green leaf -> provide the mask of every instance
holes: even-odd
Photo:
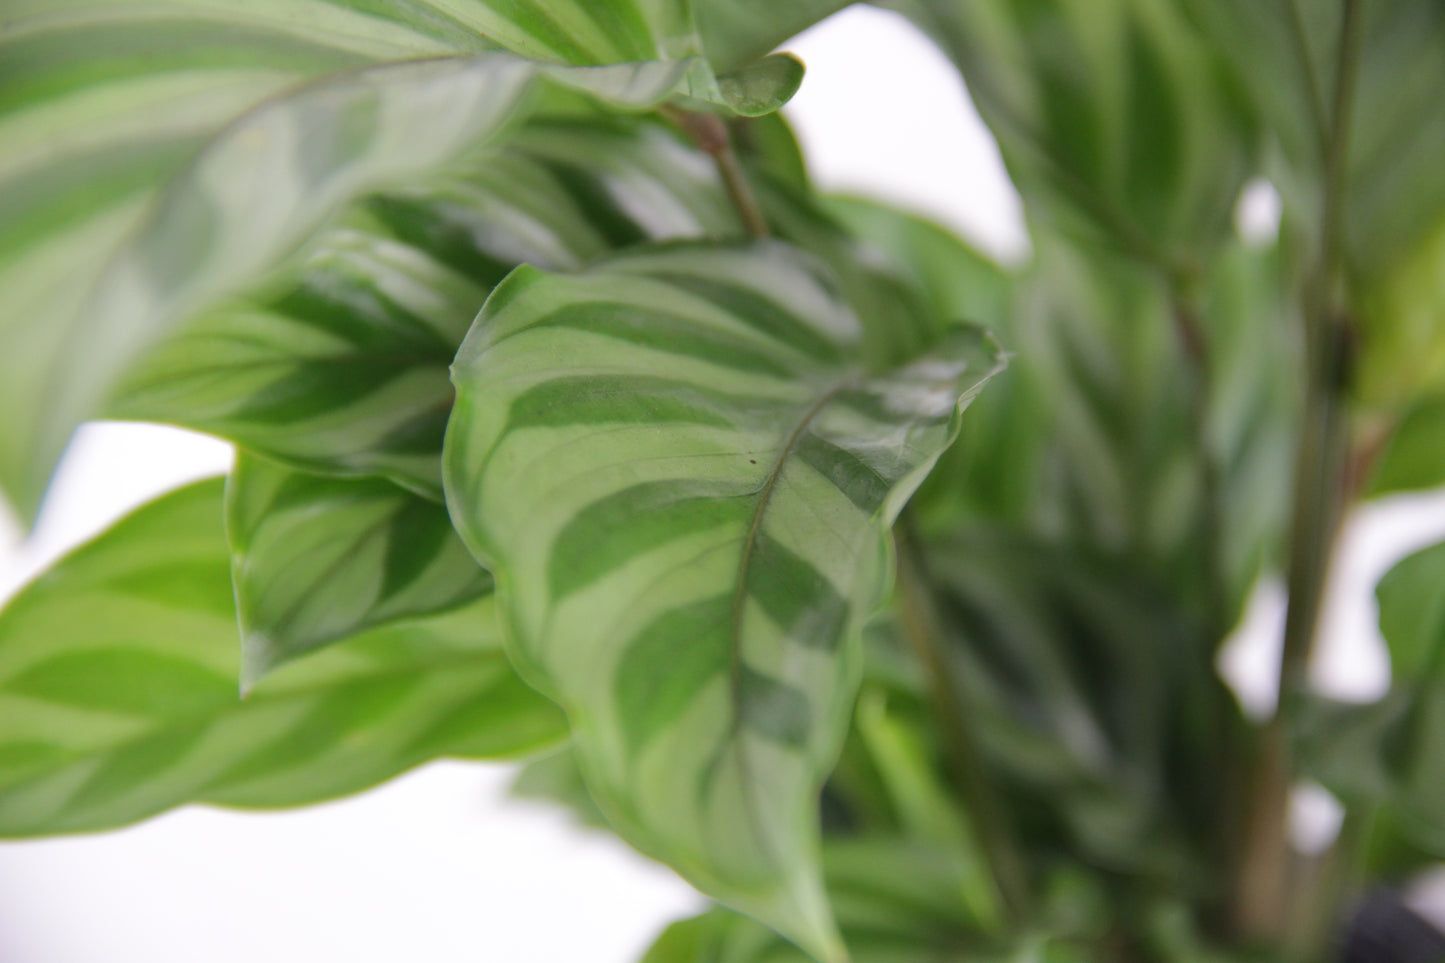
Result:
[[[1437,545],[1403,559],[1382,579],[1377,588],[1381,630],[1390,650],[1393,689],[1403,709],[1384,732],[1380,755],[1394,781],[1390,798],[1406,835],[1438,857],[1445,856],[1445,592],[1445,545]]]
[[[659,124],[632,118],[533,119],[497,147],[464,166],[357,202],[339,225],[324,230],[302,261],[281,278],[244,298],[205,313],[154,350],[123,384],[111,417],[169,422],[226,437],[267,456],[310,471],[344,475],[379,474],[428,497],[441,500],[440,449],[453,394],[446,369],[492,286],[522,261],[550,270],[574,270],[621,246],[676,237],[742,235],[738,219],[706,158]]]
[[[1024,375],[1029,360],[1024,359],[1003,373],[973,407],[956,444],[951,447],[920,490],[913,509],[923,525],[936,528],[969,514],[997,521],[1026,516],[1036,486],[1043,435],[1039,393]],[[943,227],[920,216],[863,198],[833,197],[825,203],[873,252],[869,263],[885,262],[896,275],[907,279],[921,298],[921,308],[940,329],[966,322],[983,325],[996,334],[1007,349],[1017,344],[1013,321],[1016,278]]]
[[[766,0],[693,0],[700,31],[709,61],[720,71],[730,70],[758,59],[803,30],[850,4],[855,0],[789,0],[785,4]]]
[[[1379,583],[1376,591],[1380,614],[1380,628],[1389,648],[1393,679],[1403,682],[1419,682],[1445,685],[1445,592],[1440,591],[1445,584],[1445,545],[1438,545],[1413,554],[1395,565]]]
[[[218,478],[179,490],[144,507],[68,557],[13,599],[0,616],[0,835],[11,837],[112,828],[190,801],[248,807],[297,806],[361,790],[436,756],[489,757],[517,755],[555,742],[566,726],[554,707],[519,681],[505,662],[490,600],[432,619],[398,623],[355,637],[267,678],[243,701],[236,694],[239,661],[228,549],[222,529],[222,483]]]
[[[841,953],[816,876],[816,798],[845,730],[857,677],[860,626],[885,597],[889,576],[887,526],[957,429],[958,410],[999,365],[993,348],[974,332],[961,332],[931,356],[893,373],[871,374],[856,360],[861,328],[811,262],[790,248],[776,243],[755,246],[680,245],[636,252],[572,278],[520,267],[490,298],[452,369],[459,393],[444,453],[449,507],[466,542],[497,576],[516,665],[567,709],[592,791],[619,832],[717,898],[764,920],[823,960],[837,960]]]
[[[1420,391],[1445,387],[1445,295],[1440,282],[1445,256],[1445,179],[1439,176],[1439,158],[1445,151],[1445,115],[1439,110],[1439,92],[1445,85],[1445,10],[1433,0],[1360,0],[1357,25],[1348,40],[1354,82],[1344,91],[1348,122],[1341,171],[1339,226],[1350,282],[1352,317],[1360,337],[1354,393],[1368,404],[1398,411],[1412,403]],[[1304,250],[1318,252],[1324,219],[1325,169],[1342,51],[1344,4],[1325,0],[1193,0],[1193,13],[1235,70],[1243,94],[1251,99],[1279,147],[1278,181],[1288,217]]]
[[[456,607],[491,592],[491,577],[478,567],[454,532],[445,508],[380,480],[335,479],[295,472],[242,453],[226,484],[226,526],[232,553],[232,574],[241,633],[243,691],[280,665],[334,641],[401,617],[425,615]]]
[[[1210,872],[1209,826],[1218,825],[1217,796],[1207,791],[1215,766],[1175,767],[1176,759],[1217,760],[1236,719],[1215,714],[1227,696],[1212,672],[1198,625],[1182,613],[1158,573],[1081,543],[1059,545],[1014,531],[976,526],[935,541],[928,549],[929,567],[950,626],[950,673],[976,718],[975,729],[991,770],[1001,785],[1015,787],[1021,813],[1034,812],[1023,830],[1034,853],[1058,849],[1080,862],[1197,884]]]
[[[330,217],[360,195],[411,181],[468,157],[502,132],[545,85],[580,90],[617,109],[642,109],[658,104],[683,85],[687,64],[649,63],[583,68],[545,66],[500,53],[426,59],[341,72],[262,103],[215,134],[198,153],[190,143],[184,167],[170,166],[165,191],[126,192],[124,202],[61,190],[45,191],[30,219],[38,225],[70,225],[43,244],[37,237],[0,258],[0,287],[8,311],[0,320],[0,333],[12,347],[0,361],[0,483],[24,513],[34,513],[55,458],[76,423],[97,413],[135,356],[187,318],[243,290],[296,252]],[[15,119],[31,125],[24,137],[8,137],[0,170],[0,204],[15,205],[35,193],[25,178],[63,168],[75,182],[105,181],[112,173],[109,159],[92,163],[87,153],[67,153],[66,137],[88,119],[68,113],[69,97],[32,105]],[[144,152],[165,141],[169,113],[149,103],[120,142],[107,142],[104,157],[113,158],[128,145]],[[112,94],[130,108],[129,88],[118,88]],[[208,94],[195,110],[220,110]],[[143,184],[161,183],[148,167]]]
[[[581,825],[599,829],[609,829],[607,819],[595,802],[586,786],[579,763],[570,745],[555,752],[527,762],[522,768],[510,788],[511,794],[520,799],[546,802],[564,806]]]
[[[863,837],[831,840],[825,845],[824,857],[830,901],[834,905],[854,963],[932,963],[944,959],[959,959],[966,948],[978,952],[990,942],[970,921],[959,900],[962,884],[958,864],[927,846],[894,837]],[[714,909],[700,916],[673,924],[661,934],[640,963],[801,963],[808,958],[757,923],[723,909]]]
[[[1205,261],[1227,234],[1236,197],[1252,166],[1253,132],[1250,115],[1240,107],[1220,61],[1172,4],[1141,0],[1051,0],[1023,3],[1007,0],[900,0],[892,4],[916,21],[957,65],[983,118],[994,133],[1031,218],[1091,242],[1108,245],[1172,272],[1186,272]]]

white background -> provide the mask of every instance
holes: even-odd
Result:
[[[0,845],[0,963],[364,963],[492,961],[499,963],[632,963],[666,922],[698,910],[703,901],[669,871],[642,859],[606,835],[576,829],[560,811],[506,799],[511,767],[442,762],[350,799],[293,812],[248,815],[193,806],[120,832]],[[951,67],[902,20],[873,9],[853,9],[813,29],[788,46],[808,63],[808,76],[790,111],[821,186],[872,193],[938,217],[998,258],[1016,263],[1028,254],[1016,193]],[[72,448],[34,538],[22,546],[15,525],[0,517],[0,598],[48,561],[159,492],[228,467],[229,448],[210,439],[153,426],[101,425],[84,428]],[[1368,699],[1388,685],[1388,670],[1374,626],[1372,583],[1401,555],[1445,537],[1445,496],[1392,499],[1361,513],[1347,528],[1315,681],[1334,694]],[[1266,585],[1222,662],[1222,669],[1256,713],[1268,711],[1282,609],[1280,588]],[[1327,796],[1306,792],[1296,808],[1300,841],[1318,845],[1331,834],[1337,814]],[[1268,189],[1256,189],[1242,213],[1246,230],[1267,233],[1274,208]]]

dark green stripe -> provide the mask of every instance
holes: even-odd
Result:
[[[736,339],[700,326],[692,319],[623,302],[591,301],[570,303],[551,315],[536,322],[532,327],[558,327],[598,334],[665,353],[691,357],[743,371],[788,378],[796,374],[793,370],[761,352],[756,351]]]
[[[481,668],[460,667],[449,672],[467,672],[477,676],[477,681],[462,697],[458,704],[451,706],[398,754],[405,759],[427,759],[441,755],[481,758],[515,754],[520,747],[530,747],[561,739],[568,735],[566,721],[559,711],[518,678],[499,653],[496,662]]]
[[[394,426],[376,440],[373,446],[378,453],[401,455],[420,455],[435,454],[440,458],[446,428],[450,415],[452,395],[447,392],[438,396],[439,405],[434,409],[423,411]]]
[[[818,472],[843,493],[851,503],[870,516],[879,509],[898,480],[888,476],[853,453],[819,437],[810,431],[804,433],[796,445],[795,452],[802,461]],[[894,468],[907,468],[896,463],[896,454],[890,450],[884,453],[895,460]]]
[[[756,538],[744,578],[748,593],[768,615],[793,641],[811,648],[834,650],[840,645],[848,613],[848,603],[813,565],[762,531]]]
[[[438,558],[444,554],[459,562],[470,558],[457,540],[447,511],[441,506],[415,496],[399,494],[403,502],[389,521],[386,549],[383,562],[383,579],[377,604],[384,604],[387,599],[415,584]],[[478,596],[489,581],[480,568],[476,568],[472,589],[463,599]]]
[[[805,694],[793,686],[779,682],[742,664],[739,670],[738,684],[739,708],[743,725],[770,740],[798,748],[806,745],[811,726],[808,700]]]
[[[49,832],[63,831],[71,819],[85,826],[87,809],[94,807],[102,813],[114,813],[117,808],[117,800],[138,791],[142,796],[166,775],[166,771],[184,760],[202,741],[209,731],[207,726],[195,725],[166,729],[137,741],[109,755],[71,796],[57,814],[44,824]],[[135,815],[150,814],[154,808],[132,808]],[[230,699],[235,702],[239,697],[233,685]]]
[[[438,9],[431,4],[414,0],[322,0],[328,4],[350,12],[359,12],[403,27],[411,31],[449,45],[460,50],[478,51],[490,49],[479,33],[470,25]]]
[[[651,28],[637,7],[635,0],[611,0],[611,2],[583,4],[580,8],[599,29],[612,45],[615,55],[612,59],[620,61],[638,61],[658,59],[659,53],[654,44],[648,42],[651,38]]]
[[[10,693],[84,710],[161,719],[211,712],[234,701],[238,695],[235,681],[194,662],[138,647],[127,648],[117,642],[116,648],[62,653],[22,670],[3,688]]]
[[[0,223],[5,226],[0,235],[0,261],[35,247],[43,238],[80,225],[100,213],[156,186],[180,168],[205,139],[197,135],[179,135],[140,143],[111,144],[96,153],[48,158],[44,166],[8,179],[0,187]]]
[[[558,535],[552,547],[548,565],[549,588],[555,602],[582,589],[641,554],[684,537],[725,526],[734,526],[741,538],[753,510],[753,485],[740,492],[736,486],[696,481],[660,481],[633,486],[591,503],[571,519]]]
[[[391,358],[350,357],[344,358],[311,359],[252,394],[227,420],[246,421],[272,426],[293,425],[344,408],[359,401],[404,374],[407,369]]]
[[[1168,229],[1167,214],[1179,200],[1177,180],[1183,168],[1182,159],[1184,140],[1181,122],[1190,106],[1176,102],[1174,79],[1135,16],[1131,13],[1127,36],[1129,66],[1127,143],[1123,157],[1127,165],[1124,185],[1131,208],[1137,211],[1165,215],[1159,223],[1151,223],[1146,227],[1161,231]]]
[[[232,24],[213,24],[189,16],[185,21],[144,21],[63,26],[0,42],[0,114],[44,100],[123,79],[199,69],[220,72],[233,69],[264,68],[295,72],[299,75],[319,74],[365,63],[363,58],[311,40],[303,40],[271,30]],[[217,127],[230,118],[216,117]]]
[[[761,411],[765,405],[758,401],[706,390],[684,382],[638,375],[572,376],[555,378],[526,390],[512,401],[507,431],[531,427],[633,423],[638,424],[683,423],[733,429],[749,414],[746,406],[751,405],[753,413]]]
[[[163,607],[191,612],[202,612],[230,620],[234,610],[234,600],[230,588],[229,562],[223,558],[202,559],[186,558],[161,560],[150,563],[136,562],[125,570],[112,576],[107,587],[109,591]]]
[[[355,746],[356,736],[370,728],[378,728],[405,707],[420,687],[422,681],[412,674],[366,680],[339,686],[318,696],[313,706],[283,734],[269,740],[235,762],[207,785],[208,792],[225,793],[247,782],[272,776],[294,767],[315,763],[338,749],[337,732],[352,733],[351,744]]]
[[[523,33],[541,42],[565,63],[580,65],[590,65],[598,63],[595,56],[582,48],[571,34],[549,15],[539,9],[530,0],[480,0],[486,6],[501,18],[520,28]]]
[[[770,299],[754,291],[729,283],[672,271],[662,270],[648,273],[712,303],[753,328],[817,360],[836,363],[842,360],[842,348],[826,332],[812,326],[800,316],[790,312]]]
[[[609,249],[621,249],[649,241],[649,235],[624,209],[602,179],[592,171],[576,164],[554,160],[534,155],[532,159],[554,179],[559,189],[569,198],[591,227],[600,235]]]
[[[435,260],[451,268],[482,288],[493,288],[517,265],[507,257],[486,249],[486,238],[496,230],[466,207],[440,199],[397,195],[383,195],[370,198],[364,202],[366,209],[398,239],[429,254]]]
[[[0,790],[26,779],[35,777],[42,772],[58,768],[71,760],[71,754],[55,743],[41,740],[11,741],[0,746]]]
[[[448,342],[434,327],[396,302],[368,279],[343,270],[329,267],[309,270],[298,285],[265,303],[264,307],[302,325],[325,332],[363,351],[391,353],[397,365],[431,363],[446,367],[451,361],[457,346]]]
[[[665,730],[688,708],[707,684],[729,672],[733,615],[732,598],[726,594],[676,609],[661,615],[633,638],[618,664],[615,675],[615,692],[618,722],[629,751],[634,754],[654,735]]]

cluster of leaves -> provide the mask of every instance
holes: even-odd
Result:
[[[1248,722],[1212,667],[1255,579],[1335,517],[1299,518],[1310,451],[1346,451],[1325,480],[1363,497],[1443,483],[1445,116],[1445,10],[1431,0],[902,0],[887,4],[917,22],[958,65],[1027,205],[1034,257],[1006,271],[929,221],[866,200],[818,195],[778,109],[799,85],[802,65],[769,50],[845,4],[836,0],[609,0],[605,3],[316,0],[10,0],[0,23],[0,412],[0,490],[29,518],[73,427],[100,417],[175,423],[235,442],[233,472],[162,497],[58,564],[0,613],[0,835],[21,836],[116,827],[186,802],[285,807],[354,792],[433,757],[540,757],[518,790],[562,799],[684,875],[721,906],[665,932],[647,962],[1208,959],[1254,934],[1233,921],[1249,778],[1271,730]],[[1380,589],[1396,689],[1374,707],[1311,702],[1291,714],[1294,766],[1375,817],[1368,871],[1395,878],[1445,857],[1445,558],[1437,548],[1405,562]],[[1239,193],[1260,175],[1280,186],[1285,215],[1278,240],[1246,244],[1232,228]],[[1341,319],[1349,342],[1321,339],[1317,316]]]

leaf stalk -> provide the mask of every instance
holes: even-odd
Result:
[[[1012,826],[987,775],[962,692],[953,675],[945,646],[941,621],[931,589],[932,583],[911,516],[906,511],[895,528],[897,580],[901,626],[925,672],[930,698],[949,767],[968,814],[977,845],[988,866],[1006,922],[1014,930],[1029,919],[1030,899],[1025,865]]]
[[[1324,184],[1318,260],[1301,289],[1305,358],[1305,395],[1293,480],[1293,502],[1287,582],[1288,599],[1275,714],[1262,732],[1257,755],[1236,896],[1235,927],[1245,939],[1279,941],[1289,918],[1308,918],[1317,914],[1291,910],[1288,808],[1294,774],[1290,751],[1291,717],[1307,677],[1335,547],[1347,502],[1347,486],[1351,471],[1348,420],[1344,402],[1353,360],[1353,329],[1342,303],[1341,225],[1351,107],[1358,62],[1361,4],[1356,0],[1345,0],[1327,145],[1323,161]],[[1317,892],[1336,899],[1328,887]]]
[[[771,233],[765,217],[733,147],[731,134],[725,121],[715,114],[689,111],[665,105],[661,110],[662,114],[687,134],[700,149],[712,157],[722,183],[749,237],[761,239],[769,237]]]

